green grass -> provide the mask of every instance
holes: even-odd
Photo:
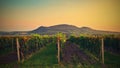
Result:
[[[50,44],[42,48],[35,54],[29,59],[25,61],[20,65],[25,66],[51,66],[57,64],[57,50],[55,44]]]

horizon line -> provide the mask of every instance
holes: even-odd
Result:
[[[46,27],[46,28],[59,25],[65,25],[74,26],[78,28],[83,28],[84,27],[89,28],[93,30],[103,31],[116,32],[120,32],[120,31],[116,31],[108,30],[97,29],[87,26],[83,26],[79,27],[75,25],[69,24],[57,24],[48,26],[40,25],[41,26],[34,28],[36,29],[26,30],[8,30],[10,31],[4,30],[0,30],[0,32],[27,32],[35,30],[41,27]]]

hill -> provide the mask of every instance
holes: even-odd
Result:
[[[41,26],[34,30],[30,31],[21,31],[7,32],[0,32],[0,35],[27,35],[34,34],[35,33],[44,35],[45,34],[50,35],[55,34],[59,32],[61,32],[65,34],[69,35],[73,33],[77,35],[82,34],[96,34],[94,35],[98,34],[96,35],[107,34],[119,34],[120,36],[120,32],[116,32],[106,31],[97,30],[87,27],[82,27],[80,28],[73,25],[63,24],[59,24],[61,25],[48,26],[50,27]]]
[[[59,32],[60,32],[64,33],[68,35],[73,33],[77,35],[82,34],[95,34],[99,35],[104,34],[120,34],[120,32],[116,32],[106,31],[97,30],[87,27],[81,27],[81,28],[71,25],[63,24],[59,24],[61,25],[56,25],[48,27],[41,26],[38,28],[32,31],[30,31],[30,33],[34,33],[45,34],[52,35],[50,34],[55,34]]]

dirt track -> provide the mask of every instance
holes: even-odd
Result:
[[[87,65],[90,64],[90,65],[98,62],[94,59],[84,53],[85,52],[79,49],[79,46],[70,42],[67,42],[65,43],[65,47],[63,49],[62,53],[63,53],[63,62],[65,62],[65,63],[70,63],[73,62],[74,63],[75,62],[76,63],[77,62],[77,63],[80,63],[84,65],[84,64],[87,64]],[[74,61],[74,62],[73,61]]]
[[[3,56],[0,56],[0,64],[7,64],[17,61],[17,54],[14,52],[12,52],[8,54]]]

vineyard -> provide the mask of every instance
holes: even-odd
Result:
[[[75,67],[79,68],[83,67],[88,68],[101,68],[101,64],[103,67],[103,65],[109,68],[116,67],[120,67],[120,60],[118,59],[120,56],[120,37],[112,36],[78,36],[80,37],[73,36],[67,37],[65,34],[59,33],[55,35],[41,35],[35,34],[28,36],[1,36],[0,39],[0,67],[13,67],[11,66],[20,67],[32,67],[37,66],[38,68],[41,67],[51,67],[60,68],[62,67],[67,68],[71,67],[73,68]],[[11,54],[13,56],[11,57],[10,57]],[[10,59],[7,59],[7,57],[10,58]],[[11,58],[14,59],[12,61]],[[112,66],[110,65],[113,64]],[[113,61],[114,59],[114,63]],[[109,59],[110,58],[112,59]]]

